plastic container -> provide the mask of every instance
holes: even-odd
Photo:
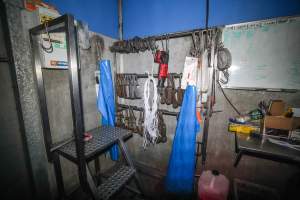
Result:
[[[205,200],[227,200],[227,198],[229,190],[229,181],[225,176],[221,174],[216,170],[211,170],[213,171],[204,171],[201,175],[198,182],[198,199]]]

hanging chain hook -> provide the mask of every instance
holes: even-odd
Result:
[[[169,34],[167,34],[166,37],[166,52],[169,52]]]
[[[43,40],[44,40],[42,36],[41,37],[41,41],[42,39],[41,44],[41,46],[44,51],[48,53],[52,53],[53,51],[53,46],[51,40],[50,34],[48,30],[48,22],[46,21],[45,20],[44,25],[46,34],[48,38],[45,40],[48,41],[49,45],[49,47],[45,47],[43,44]]]
[[[161,38],[162,49],[164,52],[164,46],[163,39],[163,35]]]

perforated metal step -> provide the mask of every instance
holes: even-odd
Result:
[[[85,142],[85,156],[87,160],[100,153],[107,149],[108,147],[117,142],[119,138],[123,140],[127,139],[128,138],[133,134],[127,130],[116,127],[115,127],[104,126],[97,128],[87,132],[91,134],[92,134],[93,138],[89,141]],[[68,159],[69,159],[75,163],[77,159],[75,142],[74,140],[70,142],[57,149],[57,152]]]
[[[128,166],[121,166],[116,172],[103,183],[97,188],[97,193],[101,200],[106,200],[110,198],[124,186],[134,174],[136,172],[135,169],[132,168]]]

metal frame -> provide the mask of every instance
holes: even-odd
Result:
[[[123,9],[123,2],[122,0],[118,0],[118,31],[119,39],[122,40],[123,40],[123,11],[122,13]]]
[[[118,141],[120,148],[121,151],[124,156],[124,157],[126,161],[129,165],[131,168],[135,169],[133,162],[131,159],[131,156],[130,158],[129,153],[123,140],[121,139],[118,140]],[[145,190],[142,183],[140,178],[138,174],[136,172],[134,175],[137,187],[138,187],[139,191],[140,191],[144,194],[145,194]]]
[[[270,88],[255,88],[239,87],[229,87],[224,85],[223,87],[222,85],[222,88],[230,90],[235,90],[252,91],[258,91],[275,92],[280,92],[291,93],[295,93],[300,90],[296,89],[282,89],[272,88],[274,89]]]
[[[0,57],[0,62],[9,62],[9,59],[5,57]]]
[[[127,105],[123,104],[117,104],[117,108],[122,109],[120,110],[124,109],[128,109],[130,108],[137,111],[142,111],[145,109],[141,107]],[[165,115],[175,116],[178,117],[179,113],[177,112],[172,112],[167,110],[161,109],[158,110],[158,111]]]
[[[148,78],[148,74],[144,74],[130,73],[119,73],[115,74],[118,76],[119,75],[126,75],[124,76],[132,75],[136,75],[137,78]],[[178,78],[182,77],[182,73],[167,73],[173,76],[173,78]],[[154,79],[155,78],[158,78],[158,74],[153,74]]]
[[[84,153],[83,128],[82,105],[81,101],[80,80],[78,57],[76,31],[74,23],[74,17],[70,15],[64,15],[48,22],[48,28],[49,32],[54,32],[65,31],[66,35],[67,49],[67,54],[69,66],[68,70],[69,72],[69,77],[71,100],[73,124],[73,128],[75,140],[79,178],[81,184],[86,191],[87,181],[87,177]],[[36,37],[45,31],[44,25],[40,25],[30,29],[30,38],[34,61],[34,65],[37,83],[39,100],[41,112],[43,128],[44,138],[48,160],[54,163],[54,167],[60,196],[64,196],[63,180],[60,163],[59,156],[57,155],[56,148],[52,142],[49,118],[48,114],[46,98],[43,78],[42,67],[39,49],[39,44]]]
[[[174,39],[183,37],[192,36],[193,33],[197,32],[201,32],[205,33],[210,31],[216,29],[216,27],[211,27],[213,28],[205,29],[194,29],[186,31],[174,32],[166,34],[159,35],[153,36],[148,36],[152,38],[153,38],[157,41],[164,40],[167,38],[170,39]],[[143,39],[144,39],[148,37],[144,37]],[[119,53],[121,52],[116,52]]]

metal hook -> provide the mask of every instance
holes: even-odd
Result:
[[[44,51],[48,53],[52,53],[53,51],[53,46],[51,40],[50,33],[48,31],[48,23],[46,20],[44,23],[46,35],[47,35],[48,39],[47,38],[49,45],[49,47],[45,47],[43,44],[43,39],[42,35],[41,37],[42,43],[41,41],[41,46]]]
[[[169,34],[167,34],[166,37],[166,50],[168,53],[169,49]]]
[[[162,35],[161,41],[163,51],[164,49],[163,36]]]

